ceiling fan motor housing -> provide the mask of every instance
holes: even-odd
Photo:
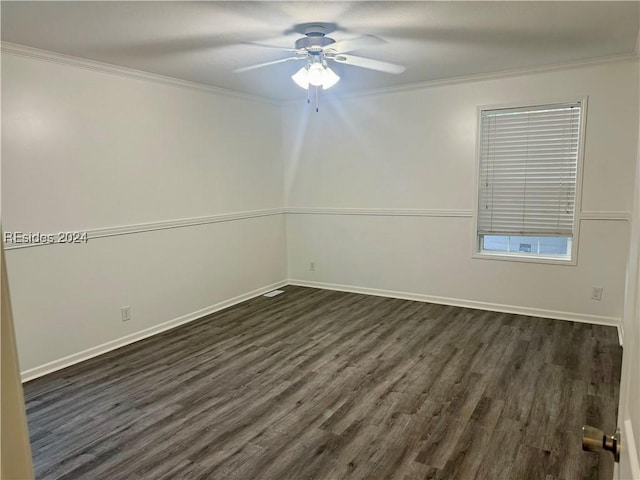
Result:
[[[299,50],[305,50],[312,54],[318,54],[322,53],[324,47],[335,43],[334,39],[325,36],[325,27],[321,25],[313,25],[305,28],[305,37],[298,39],[295,43],[295,48]]]

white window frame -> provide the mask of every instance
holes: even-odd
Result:
[[[474,185],[473,226],[473,244],[472,258],[477,259],[524,262],[529,263],[577,266],[578,260],[578,254],[583,176],[584,153],[586,142],[586,124],[588,95],[576,97],[569,97],[517,102],[503,104],[478,106],[476,117],[476,147]],[[491,252],[481,250],[481,240],[478,234],[478,213],[481,143],[481,116],[483,111],[490,110],[518,108],[534,108],[545,105],[563,104],[581,102],[580,135],[578,151],[576,181],[576,190],[572,236],[570,240],[571,250],[569,259],[551,255],[546,256],[538,254],[531,255],[521,252],[508,253],[504,252]]]

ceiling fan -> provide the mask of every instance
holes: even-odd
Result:
[[[346,53],[357,49],[387,43],[382,39],[373,35],[365,35],[350,39],[337,41],[327,35],[330,31],[330,24],[315,23],[300,26],[305,36],[295,41],[294,48],[286,48],[261,44],[255,44],[263,47],[274,48],[292,53],[289,57],[239,68],[233,71],[237,73],[244,72],[277,64],[294,61],[304,61],[305,63],[292,77],[295,83],[308,91],[310,86],[316,87],[316,100],[317,98],[317,88],[328,89],[336,84],[341,78],[328,66],[333,62],[393,74],[399,74],[405,71],[405,66],[354,55]]]

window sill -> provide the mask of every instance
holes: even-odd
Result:
[[[538,256],[519,254],[480,252],[475,252],[471,258],[478,259],[489,260],[510,261],[530,263],[559,265],[568,266],[574,266],[578,264],[575,258],[571,258],[552,256]]]

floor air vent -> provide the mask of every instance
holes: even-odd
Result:
[[[282,290],[275,290],[262,295],[265,297],[273,297],[283,293],[285,292]]]

